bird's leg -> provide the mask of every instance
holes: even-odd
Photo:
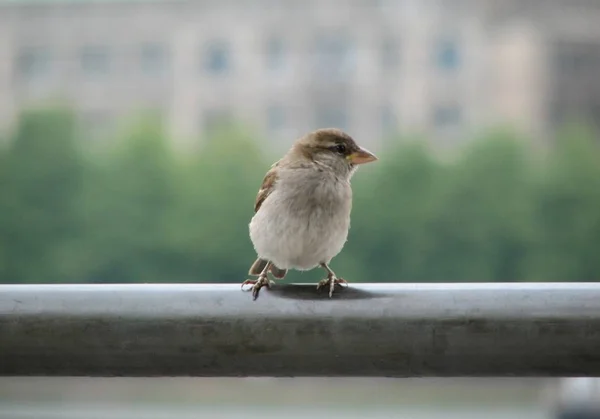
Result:
[[[248,291],[252,290],[253,300],[256,300],[258,297],[260,289],[264,286],[270,287],[272,282],[268,278],[268,273],[272,263],[268,262],[260,274],[257,279],[249,279],[245,280],[242,284],[242,288],[249,283],[254,285],[250,288],[246,290]]]
[[[323,279],[317,285],[318,290],[325,286],[329,285],[329,296],[331,299],[336,284],[347,284],[347,281],[342,278],[338,278],[333,271],[329,267],[326,263],[321,263],[321,267],[323,267],[327,272],[327,278]]]

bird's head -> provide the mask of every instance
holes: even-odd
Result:
[[[376,161],[377,157],[372,153],[358,145],[351,136],[341,130],[334,128],[318,129],[310,133],[299,139],[294,145],[294,149],[305,157],[322,165],[330,168],[337,174],[350,176],[354,171],[358,165]]]

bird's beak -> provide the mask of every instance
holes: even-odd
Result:
[[[357,151],[352,153],[346,158],[353,164],[363,164],[371,162],[378,160],[378,159],[374,154],[363,148],[361,148]]]

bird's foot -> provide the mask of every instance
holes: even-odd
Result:
[[[244,281],[241,285],[243,291],[252,291],[253,300],[256,300],[258,297],[260,289],[264,286],[268,286],[266,287],[269,288],[275,283],[273,281],[269,280],[267,275],[265,272],[264,276],[262,273],[257,279],[248,279]],[[252,284],[253,286],[244,290],[244,285]]]
[[[328,277],[320,281],[317,285],[317,290],[319,290],[327,286],[329,287],[329,297],[331,298],[333,294],[335,286],[335,285],[339,285],[341,286],[343,285],[347,287],[348,286],[348,282],[342,278],[337,278],[336,276],[332,275],[328,275]]]

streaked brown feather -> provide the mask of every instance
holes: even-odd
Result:
[[[264,178],[256,198],[254,209],[256,213],[259,210],[262,204],[267,198],[273,190],[274,185],[277,180],[277,167],[280,162],[276,162],[266,174]],[[249,275],[260,275],[264,269],[268,261],[258,258],[251,267],[249,271]],[[269,270],[275,278],[280,279],[284,278],[287,273],[287,269],[281,269],[272,264]]]
[[[268,171],[263,179],[262,183],[257,195],[254,208],[255,212],[259,210],[263,202],[265,201],[272,191],[276,181],[277,181],[277,167],[280,162],[276,162],[276,163],[272,165],[270,170]]]

